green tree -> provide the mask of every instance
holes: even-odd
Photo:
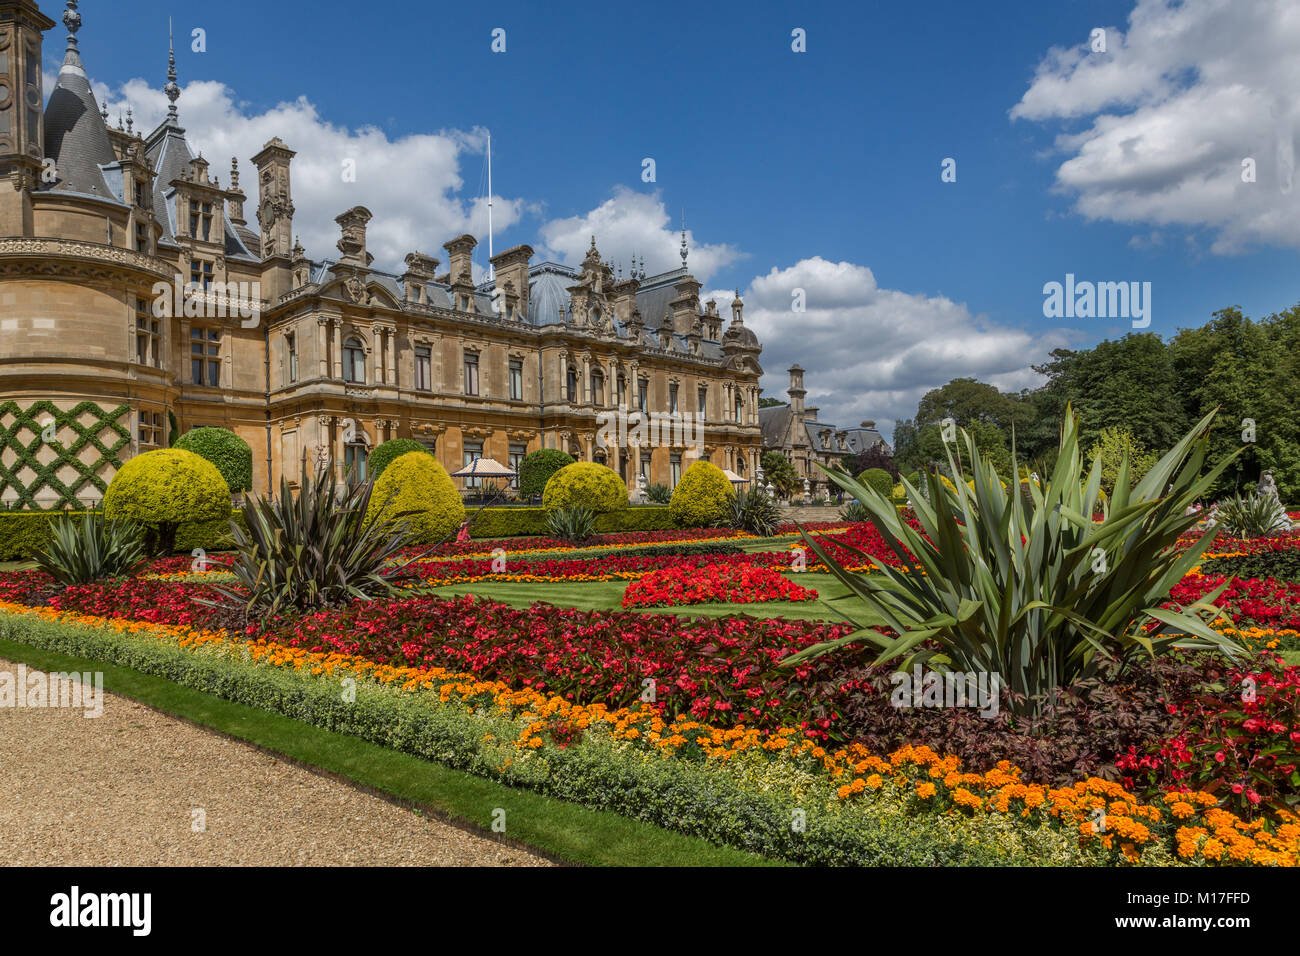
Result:
[[[1156,464],[1157,456],[1146,449],[1126,428],[1108,428],[1103,430],[1097,441],[1091,446],[1088,455],[1090,461],[1100,456],[1102,464],[1101,485],[1108,497],[1113,495],[1120,465],[1126,457],[1129,462],[1130,489]]]
[[[801,485],[801,481],[793,466],[780,451],[768,451],[762,455],[761,460],[765,482],[771,482],[775,491],[779,497],[788,497]]]

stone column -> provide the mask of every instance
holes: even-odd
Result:
[[[385,347],[384,343],[385,331],[382,326],[372,326],[374,369],[374,385],[380,385],[386,383],[385,372]]]
[[[317,340],[319,370],[318,374],[321,379],[329,379],[329,344],[328,319],[321,316],[318,320],[318,333]]]
[[[342,357],[341,326],[341,321],[335,318],[332,322],[333,371],[332,377],[337,380],[342,380],[343,376]]]

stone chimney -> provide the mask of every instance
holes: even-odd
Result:
[[[341,237],[337,244],[342,257],[339,263],[367,269],[373,261],[373,257],[368,254],[366,247],[367,224],[373,218],[372,213],[364,207],[357,206],[338,216],[335,221],[341,228]]]
[[[674,329],[683,335],[689,333],[699,315],[699,292],[702,285],[691,276],[687,275],[675,286],[676,296],[671,302]]]
[[[244,214],[244,203],[247,195],[240,189],[240,175],[237,157],[231,159],[231,182],[230,189],[227,194],[228,209],[227,218],[235,226],[246,226],[246,220]]]
[[[407,272],[400,277],[403,289],[405,301],[424,305],[428,305],[427,283],[435,277],[440,260],[417,252],[412,252],[405,257]]]
[[[803,383],[803,369],[796,363],[789,368],[790,383],[787,393],[789,397],[792,411],[796,421],[805,417],[804,400],[806,393]]]
[[[516,246],[498,254],[490,260],[495,274],[496,288],[503,290],[500,299],[502,303],[502,317],[514,320],[526,319],[528,312],[529,278],[529,267],[531,258],[534,253],[532,247],[525,244]]]
[[[472,257],[473,251],[477,244],[477,240],[471,235],[462,234],[443,245],[449,256],[449,283],[454,285],[465,275],[472,283]]]

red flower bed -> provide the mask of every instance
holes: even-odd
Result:
[[[1223,608],[1235,623],[1255,624],[1264,627],[1300,629],[1300,584],[1268,579],[1251,578],[1247,579],[1235,579],[1215,602],[1215,606]],[[1181,605],[1187,605],[1200,600],[1226,580],[1223,576],[1190,575],[1177,584],[1171,591],[1171,600]]]
[[[406,548],[402,553],[406,557],[417,556],[453,557],[459,555],[486,554],[498,549],[508,552],[562,550],[573,550],[576,546],[568,540],[547,536],[532,536],[495,539],[475,539],[463,542],[448,541],[431,550],[427,548]],[[656,531],[613,533],[595,536],[582,544],[581,548],[613,547],[623,545],[648,545],[665,542],[717,540],[752,536],[744,532],[723,528],[700,528]]]
[[[459,560],[416,562],[412,569],[427,583],[432,584],[493,579],[505,581],[516,580],[569,580],[574,581],[631,580],[653,571],[670,568],[690,570],[712,564],[727,565],[749,565],[767,567],[789,567],[793,561],[788,552],[757,552],[748,554],[730,555],[707,554],[703,555],[630,555],[612,554],[589,557],[543,559],[506,559],[504,570],[496,571],[492,558],[472,558]]]
[[[768,728],[796,725],[824,738],[835,717],[835,700],[853,689],[835,673],[840,666],[868,663],[871,653],[849,647],[835,658],[786,671],[773,668],[777,661],[803,647],[848,633],[844,626],[746,617],[687,620],[668,615],[586,611],[540,604],[524,610],[472,597],[447,600],[430,595],[385,602],[359,602],[341,611],[320,613],[249,632],[268,640],[308,650],[362,655],[379,663],[410,666],[439,666],[552,693],[580,702],[625,706],[643,698],[659,703],[669,715],[688,714],[726,724],[737,722]],[[809,720],[815,705],[830,716]]]
[[[765,567],[713,563],[695,568],[676,566],[650,572],[628,586],[622,600],[622,607],[670,607],[706,603],[763,603],[773,601],[811,601],[817,599],[817,592],[795,584],[778,572]]]
[[[1293,807],[1300,783],[1300,668],[1275,666],[1260,670],[1231,670],[1221,677],[1229,690],[1220,694],[1207,694],[1168,705],[1170,713],[1183,717],[1180,732],[1141,753],[1131,746],[1115,763],[1127,775],[1123,783],[1133,790],[1135,776],[1144,777],[1152,787],[1207,790],[1225,798],[1231,808],[1250,818],[1261,804],[1274,808]]]

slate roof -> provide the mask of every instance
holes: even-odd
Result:
[[[119,201],[105,178],[102,167],[114,164],[117,160],[109,138],[107,127],[97,105],[77,49],[71,42],[44,113],[44,136],[47,155],[55,159],[58,180],[46,187],[51,191],[90,196],[112,202]]]
[[[875,428],[868,428],[860,425],[843,430],[830,423],[805,418],[801,423],[812,452],[828,454],[859,454],[879,444],[884,444],[883,438]],[[791,406],[787,404],[759,409],[759,421],[764,448],[781,448],[794,437],[791,431],[793,415]],[[837,437],[843,431],[846,451],[839,448]],[[830,432],[828,441],[823,441],[822,434],[826,429]]]
[[[175,245],[177,232],[183,228],[176,205],[176,189],[169,184],[185,177],[195,156],[186,138],[185,131],[174,118],[169,117],[150,134],[146,141],[146,158],[156,175],[153,194],[154,212],[163,229],[162,244]],[[256,238],[257,252],[253,249],[230,222],[225,219],[224,254],[228,258],[256,261],[260,258],[260,236],[245,227],[243,231]]]

